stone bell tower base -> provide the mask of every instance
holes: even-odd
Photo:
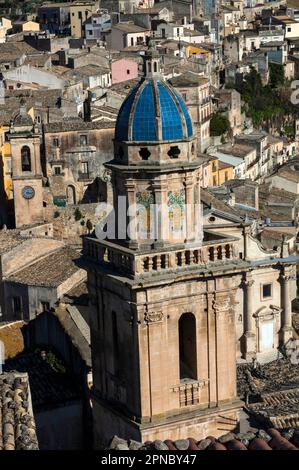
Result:
[[[154,422],[141,424],[133,421],[122,413],[96,397],[93,397],[94,439],[94,448],[99,449],[107,446],[114,435],[126,439],[130,438],[141,442],[170,439],[174,440],[192,437],[197,440],[201,440],[209,436],[217,437],[226,433],[226,432],[238,430],[239,416],[243,403],[240,399],[208,410],[191,410],[187,413],[165,417]]]

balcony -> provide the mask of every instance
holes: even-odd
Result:
[[[200,395],[200,391],[204,386],[208,384],[208,380],[203,379],[199,380],[183,379],[185,380],[181,380],[180,384],[172,388],[172,392],[179,393],[179,399],[180,407],[184,407],[198,404],[200,400],[199,401]]]
[[[162,274],[172,270],[183,270],[195,269],[200,267],[204,268],[217,263],[223,263],[239,259],[234,248],[238,239],[232,238],[204,241],[202,246],[197,248],[193,248],[174,250],[170,247],[165,251],[142,253],[120,246],[105,240],[101,241],[96,239],[88,238],[84,240],[84,252],[87,257],[98,263],[132,277],[139,276],[145,276],[156,273]]]

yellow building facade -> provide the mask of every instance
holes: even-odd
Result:
[[[86,20],[90,18],[93,14],[97,12],[98,8],[98,2],[90,1],[74,1],[70,6],[71,35],[72,37],[79,38],[84,36],[84,27]]]
[[[209,51],[206,50],[202,48],[198,45],[193,44],[186,47],[186,49],[187,57],[191,57],[193,55],[200,56],[208,58],[209,54],[210,54]]]
[[[218,159],[213,159],[209,161],[210,169],[210,186],[218,186],[224,184],[225,182],[234,178],[233,171],[233,167],[230,165],[226,163],[222,162]]]
[[[1,168],[2,178],[1,185],[4,190],[6,196],[6,200],[10,200],[13,199],[12,184],[12,177],[11,156],[11,152],[10,143],[5,140],[5,134],[8,130],[8,127],[2,126],[0,129],[0,139],[1,161]]]

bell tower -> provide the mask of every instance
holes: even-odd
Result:
[[[164,80],[160,71],[160,61],[152,39],[145,57],[145,76],[125,100],[119,112],[115,134],[115,159],[105,165],[110,170],[114,196],[114,215],[108,219],[114,221],[115,232],[106,240],[96,229],[97,237],[84,239],[84,253],[88,268],[88,283],[92,307],[91,322],[91,335],[93,370],[93,412],[95,436],[95,445],[106,444],[113,435],[144,441],[158,439],[179,439],[192,435],[199,439],[210,434],[218,435],[236,426],[240,404],[236,396],[236,367],[234,313],[235,296],[239,281],[235,276],[238,254],[235,247],[236,239],[203,232],[200,199],[201,171],[191,119],[182,97]]]
[[[34,124],[30,116],[27,114],[25,105],[22,105],[19,113],[12,122],[8,136],[11,145],[12,163],[12,173],[14,200],[15,222],[16,227],[20,227],[24,225],[29,225],[43,220],[43,203],[42,174],[40,156],[40,150],[41,138],[38,127]]]

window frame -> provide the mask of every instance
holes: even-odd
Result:
[[[268,282],[266,283],[262,283],[261,286],[261,298],[264,302],[264,300],[268,300],[273,298],[273,283]],[[264,295],[264,289],[266,286],[270,286],[270,295]]]

